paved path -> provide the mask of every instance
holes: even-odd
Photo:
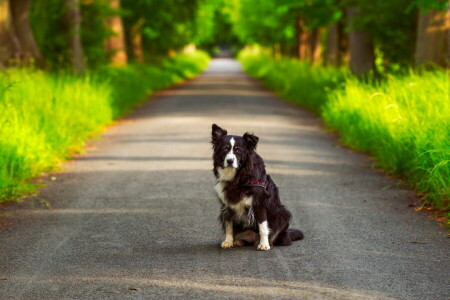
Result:
[[[52,205],[54,209],[46,209],[36,200],[18,210],[8,210],[14,223],[0,228],[0,299],[174,299],[229,298],[372,299],[398,298],[405,299],[448,299],[450,295],[448,281],[450,277],[449,246],[444,230],[426,216],[407,206],[414,202],[414,195],[380,172],[366,167],[371,164],[367,157],[336,145],[336,140],[324,131],[320,122],[310,114],[283,102],[242,73],[237,62],[227,59],[213,60],[208,71],[192,81],[160,93],[128,118],[110,129],[101,141],[94,142],[87,153],[66,164],[65,171],[49,184],[40,197]],[[252,247],[224,250],[219,247],[222,237],[217,219],[219,204],[213,193],[214,178],[211,171],[210,126],[214,121],[234,135],[252,131],[260,137],[259,152],[265,160],[270,174],[280,189],[282,199],[294,216],[292,226],[304,230],[306,239],[289,247],[276,247],[267,252],[258,252]]]

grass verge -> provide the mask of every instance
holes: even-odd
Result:
[[[448,79],[445,71],[410,72],[402,75],[389,75],[384,81],[369,80],[362,81],[350,75],[347,71],[328,67],[312,67],[307,63],[285,58],[276,61],[263,52],[249,49],[241,52],[239,58],[246,72],[260,79],[269,87],[288,99],[311,110],[322,117],[329,127],[338,131],[344,143],[355,149],[369,153],[377,158],[376,166],[398,176],[414,187],[422,196],[423,204],[431,206],[449,214],[450,196],[450,105]]]
[[[203,70],[208,64],[208,56],[201,52],[191,52],[177,55],[162,62],[158,65],[131,65],[124,67],[107,67],[79,76],[68,73],[54,74],[32,69],[8,69],[0,74],[0,202],[16,200],[33,191],[36,186],[30,183],[30,179],[46,171],[53,170],[73,153],[80,150],[88,138],[100,130],[107,124],[129,112],[140,103],[151,93],[193,76]]]

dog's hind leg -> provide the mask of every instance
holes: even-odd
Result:
[[[255,244],[258,240],[259,242],[259,234],[258,234],[252,230],[247,230],[242,232],[241,232],[236,235],[235,234],[235,238],[234,245],[240,247],[245,245],[246,244]]]

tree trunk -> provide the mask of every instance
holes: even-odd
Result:
[[[340,62],[339,51],[339,36],[338,23],[334,23],[336,24],[333,24],[328,27],[328,31],[326,45],[326,64],[329,65],[339,66]]]
[[[353,29],[352,19],[358,14],[360,8],[347,8],[347,16],[349,20],[350,28],[349,36],[350,56],[349,66],[351,71],[356,75],[362,75],[374,69],[374,61],[375,59],[373,42],[372,37],[366,32]]]
[[[273,46],[273,56],[275,60],[280,60],[281,58],[281,48],[279,43],[275,43]]]
[[[339,22],[328,27],[328,32],[326,44],[326,51],[325,58],[326,64],[335,66],[339,66],[343,64],[343,62],[348,60],[347,55],[348,57],[348,38],[345,33],[343,23]]]
[[[309,36],[308,32],[305,28],[306,23],[305,22],[300,16],[297,16],[296,21],[296,27],[297,47],[298,59],[303,60],[304,60],[308,59],[309,53],[309,49],[308,45],[309,41]]]
[[[132,49],[132,53],[134,58],[136,62],[143,63],[144,61],[144,57],[142,41],[142,27],[144,23],[144,19],[139,19],[137,23],[132,26],[130,32],[130,44]]]
[[[309,45],[310,50],[309,51],[309,55],[310,55],[309,59],[312,64],[316,64],[320,62],[322,54],[322,49],[321,40],[323,29],[321,28],[314,28],[310,34]]]
[[[449,58],[448,56],[450,51],[450,11],[445,11],[430,10],[426,14],[420,13],[419,16],[415,56],[415,61],[417,65],[431,63],[444,67],[448,66]]]
[[[81,18],[80,5],[79,0],[66,0],[67,10],[67,19],[69,27],[69,43],[71,64],[76,72],[80,73],[85,70],[85,66],[83,50],[81,38]]]
[[[349,38],[348,34],[345,30],[345,26],[343,22],[339,22],[338,25],[338,33],[339,41],[338,39],[339,57],[339,65],[345,64],[348,65],[349,63]]]
[[[110,60],[113,65],[125,65],[127,62],[127,58],[125,42],[124,31],[123,27],[122,18],[118,15],[106,19],[106,24],[110,29],[113,35],[105,41],[105,45],[106,51],[110,52],[111,56]],[[120,10],[120,0],[109,0],[110,7],[114,10]]]
[[[0,65],[6,66],[13,60],[19,60],[22,52],[20,42],[16,36],[12,22],[12,18],[10,8],[10,4],[8,0],[0,0]]]
[[[11,5],[12,24],[14,25],[14,29],[17,37],[22,47],[22,56],[25,61],[33,60],[37,66],[44,66],[44,61],[42,56],[35,41],[33,33],[30,26],[29,17],[29,13],[31,5],[31,0],[13,0],[10,5]]]

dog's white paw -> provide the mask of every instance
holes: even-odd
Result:
[[[270,246],[271,245],[267,244],[260,243],[257,247],[258,250],[265,251],[270,250]]]
[[[232,248],[234,244],[233,242],[228,241],[224,241],[223,243],[222,241],[221,247],[224,249]]]

